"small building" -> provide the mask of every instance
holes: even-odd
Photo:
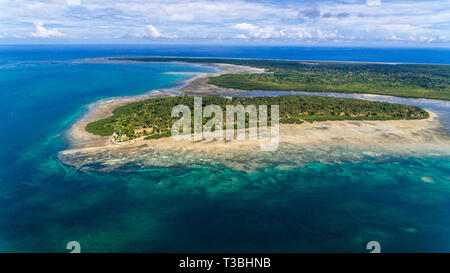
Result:
[[[141,128],[134,129],[134,134],[138,136],[149,134],[151,134],[153,132],[153,128],[139,127]]]

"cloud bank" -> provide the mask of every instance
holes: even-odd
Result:
[[[59,32],[57,28],[54,28],[48,29],[44,27],[43,22],[39,21],[40,22],[35,23],[35,32],[31,33],[30,35],[33,37],[41,38],[54,37],[59,37],[66,36],[60,32]]]
[[[316,43],[333,44],[384,44],[392,42],[405,43],[415,45],[448,44],[450,35],[450,0],[397,1],[379,0],[295,1],[193,0],[189,1],[173,0],[166,1],[158,0],[147,1],[143,0],[116,1],[98,0],[48,0],[44,1],[22,0],[11,1],[0,0],[0,23],[2,27],[0,42],[40,40],[45,41],[121,42],[171,40],[169,41],[227,42],[264,43],[275,42],[285,44],[312,44]]]

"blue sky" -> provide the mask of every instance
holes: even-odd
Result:
[[[314,45],[362,45],[379,46],[394,45],[425,47],[437,46],[446,47],[450,44],[450,0],[428,1],[349,0],[329,1],[251,1],[237,0],[215,1],[208,0],[172,1],[129,0],[125,1],[103,0],[0,0],[0,43],[197,43]]]

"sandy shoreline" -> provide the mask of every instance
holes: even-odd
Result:
[[[71,148],[59,153],[59,157],[62,162],[80,168],[107,171],[121,168],[130,164],[137,164],[142,167],[157,166],[171,166],[207,163],[221,164],[234,169],[249,171],[266,166],[268,161],[279,162],[290,162],[295,165],[301,165],[309,160],[328,161],[336,162],[343,159],[356,160],[369,155],[383,155],[390,153],[418,155],[422,154],[435,155],[450,155],[450,137],[440,131],[441,125],[435,113],[430,112],[430,118],[423,120],[359,121],[331,121],[308,123],[306,122],[300,125],[280,124],[280,140],[279,149],[275,152],[260,152],[261,141],[246,140],[242,141],[176,141],[172,137],[150,140],[139,139],[119,145],[111,142],[111,137],[100,137],[84,131],[87,123],[111,116],[114,109],[122,105],[152,97],[170,96],[182,94],[195,95],[216,95],[232,94],[239,91],[216,87],[207,83],[207,77],[228,73],[264,73],[264,70],[232,65],[212,64],[212,66],[222,71],[218,73],[201,73],[185,81],[177,87],[148,92],[141,96],[123,97],[103,100],[90,105],[86,114],[72,125],[66,133]]]
[[[280,141],[278,150],[274,152],[261,152],[260,147],[261,141],[246,140],[220,141],[199,141],[195,142],[190,140],[177,141],[171,137],[151,140],[139,140],[127,145],[110,145],[67,150],[60,153],[59,158],[65,163],[83,169],[102,171],[120,170],[128,166],[138,164],[140,169],[154,166],[167,167],[205,164],[210,165],[219,164],[233,169],[251,172],[261,168],[280,165],[299,166],[311,161],[329,162],[358,161],[368,157],[377,160],[389,155],[434,156],[450,155],[450,140],[448,136],[438,132],[440,126],[435,114],[431,113],[431,117],[427,120],[367,121],[333,121],[306,123],[300,125],[280,124]]]

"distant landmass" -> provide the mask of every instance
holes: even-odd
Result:
[[[132,57],[130,58],[109,58],[113,60],[122,60],[146,62],[171,62],[175,61],[193,63],[218,63],[250,66],[266,69],[269,73],[251,73],[225,74],[210,79],[211,84],[222,87],[246,90],[291,90],[323,92],[363,93],[389,95],[402,97],[423,98],[450,100],[450,65],[400,64],[349,63],[337,62],[322,62],[300,61],[270,60],[236,59],[208,58],[176,58],[154,57]]]

